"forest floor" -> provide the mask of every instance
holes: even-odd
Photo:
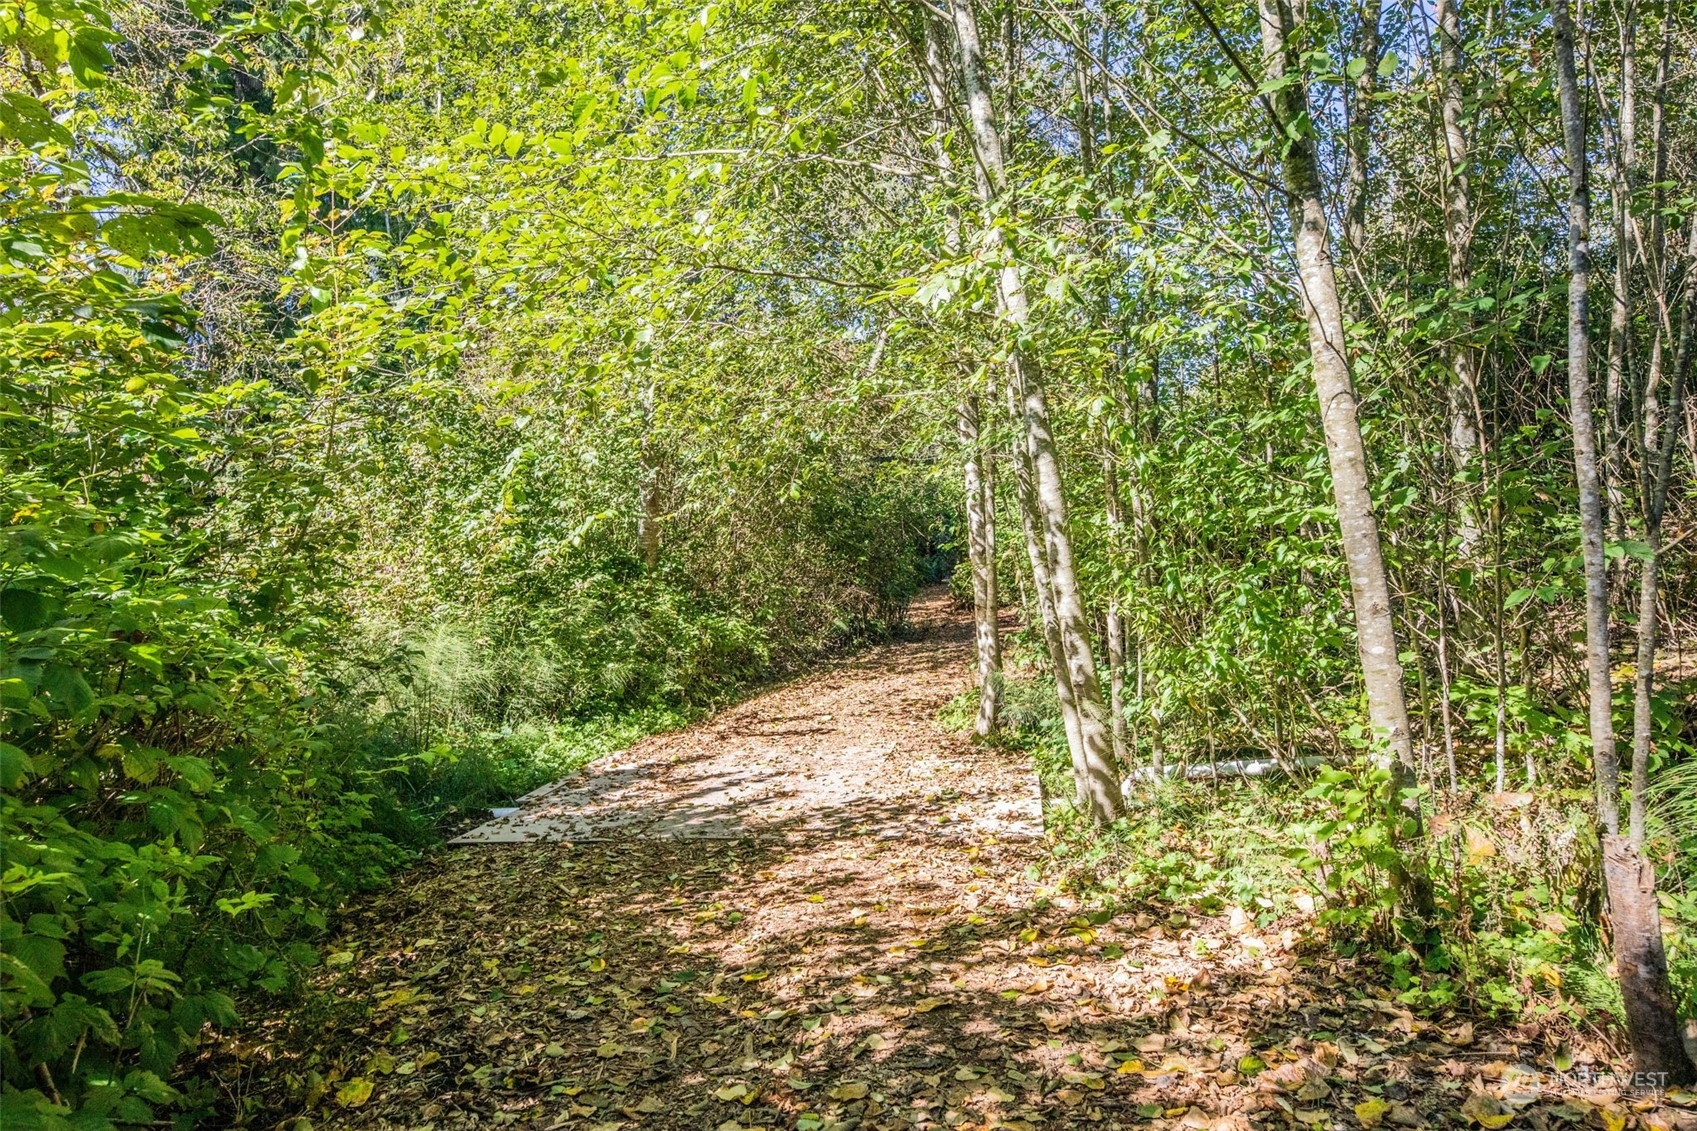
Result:
[[[1557,1087],[1539,1034],[1417,1019],[1348,963],[1306,942],[1298,923],[1258,924],[1240,910],[1204,917],[1165,907],[1102,909],[1044,885],[1036,779],[1020,755],[971,744],[935,722],[939,709],[966,685],[971,623],[938,595],[917,606],[911,636],[775,689],[687,730],[653,738],[521,803],[519,813],[474,832],[348,915],[303,999],[225,1041],[209,1066],[230,1111],[253,1127],[448,1128],[716,1129],[1149,1127],[1150,1131],[1444,1127],[1697,1127],[1682,1113],[1571,1073]]]

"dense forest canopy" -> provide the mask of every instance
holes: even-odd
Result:
[[[1027,747],[1068,795],[1050,819],[1096,846],[1158,835],[1165,794],[1191,773],[1266,759],[1293,775],[1275,799],[1289,834],[1270,867],[1314,888],[1321,938],[1382,953],[1395,989],[1416,1008],[1553,1009],[1623,1033],[1639,1067],[1690,1082],[1681,1021],[1697,1012],[1697,610],[1691,565],[1697,414],[1688,396],[1697,305],[1697,21],[1686,3],[1465,0],[895,3],[403,0],[376,6],[327,0],[10,0],[0,7],[0,438],[5,468],[0,663],[5,1123],[85,1128],[144,1122],[215,1103],[178,1065],[245,1002],[290,991],[338,909],[474,814],[819,658],[895,632],[920,586],[946,580],[978,616],[978,688],[965,712],[983,740]],[[1023,613],[1005,642],[993,627],[1001,606]]]

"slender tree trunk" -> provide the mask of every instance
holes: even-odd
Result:
[[[657,470],[651,464],[643,467],[642,509],[639,515],[639,539],[645,568],[651,572],[658,568],[660,549],[660,507]]]
[[[1370,312],[1367,272],[1368,252],[1367,210],[1370,192],[1369,172],[1371,164],[1372,131],[1379,66],[1382,56],[1382,32],[1383,0],[1363,0],[1358,14],[1359,28],[1355,54],[1364,65],[1351,85],[1346,143],[1344,242],[1352,274],[1356,279],[1353,318],[1363,322]]]
[[[1115,759],[1121,768],[1128,767],[1124,694],[1125,672],[1124,633],[1116,582],[1111,578],[1105,613],[1106,652],[1109,671],[1109,703],[1112,745]],[[1120,490],[1116,456],[1110,433],[1103,458],[1105,508],[1109,535],[1109,554],[1117,561],[1124,553],[1122,538],[1124,526],[1119,494]]]
[[[1586,619],[1590,727],[1599,819],[1603,829],[1604,877],[1608,894],[1616,960],[1636,1073],[1658,1076],[1663,1087],[1697,1079],[1697,1068],[1684,1052],[1680,1022],[1672,1000],[1662,942],[1653,868],[1632,838],[1619,835],[1619,786],[1612,717],[1604,524],[1595,429],[1590,401],[1588,304],[1590,195],[1588,182],[1585,111],[1577,79],[1573,25],[1567,0],[1551,0],[1556,47],[1555,68],[1569,178],[1569,388],[1587,598]]]
[[[1470,142],[1467,134],[1461,71],[1463,54],[1460,0],[1438,0],[1435,11],[1438,39],[1435,61],[1438,69],[1444,187],[1442,196],[1448,286],[1455,302],[1464,302],[1471,287],[1475,218],[1470,183]],[[1483,451],[1478,389],[1484,359],[1472,339],[1472,315],[1456,310],[1463,323],[1453,335],[1449,349],[1451,381],[1447,390],[1449,452],[1457,480],[1463,484],[1458,516],[1458,532],[1463,560],[1473,562],[1478,556],[1481,534],[1468,473]]]
[[[1660,365],[1652,365],[1643,394],[1643,444],[1647,465],[1642,486],[1645,553],[1641,567],[1637,637],[1637,662],[1634,691],[1634,723],[1628,836],[1634,848],[1642,852],[1646,832],[1649,760],[1653,735],[1652,700],[1658,639],[1658,576],[1662,529],[1684,401],[1692,363],[1694,307],[1697,303],[1697,219],[1693,219],[1688,230],[1686,271],[1679,308],[1679,333],[1667,396],[1667,413],[1663,418]]]
[[[990,456],[980,441],[980,410],[975,396],[968,392],[957,409],[959,433],[965,447],[963,480],[968,524],[969,562],[972,574],[977,669],[980,697],[974,733],[986,738],[998,728],[1002,704],[1002,668],[999,628],[999,595],[997,591],[994,498]],[[932,108],[934,156],[947,192],[954,168],[944,137],[948,127],[947,70],[935,23],[927,18],[921,66]],[[961,245],[960,212],[951,203],[944,208],[944,247],[952,256],[959,253]]]
[[[964,474],[969,560],[972,576],[977,670],[979,690],[979,708],[974,729],[980,737],[987,737],[997,729],[1001,709],[1002,683],[998,616],[999,606],[995,568],[995,545],[993,495],[985,452],[980,441],[980,417],[977,399],[969,395],[960,402],[958,428],[964,451]]]
[[[1307,120],[1307,92],[1288,45],[1292,17],[1283,0],[1259,0],[1264,64],[1269,85],[1292,78],[1271,93],[1271,108],[1285,133],[1282,165],[1311,358],[1333,484],[1333,492],[1351,586],[1358,645],[1372,730],[1389,755],[1396,803],[1404,819],[1419,822],[1418,800],[1402,796],[1418,785],[1418,767],[1410,731],[1388,583],[1370,489],[1321,188],[1320,171],[1312,134],[1295,130],[1293,124]],[[1398,885],[1402,904],[1424,920],[1431,917],[1431,891],[1422,871],[1410,873],[1399,865]]]
[[[662,507],[660,495],[659,470],[653,447],[652,433],[655,390],[650,384],[643,392],[644,433],[639,446],[640,504],[637,519],[639,545],[645,569],[651,573],[658,567],[661,544],[660,524]]]
[[[1611,164],[1612,182],[1610,195],[1615,244],[1614,269],[1605,370],[1603,433],[1600,474],[1606,501],[1605,521],[1619,539],[1625,539],[1627,518],[1623,486],[1627,433],[1625,408],[1630,324],[1631,200],[1636,164],[1636,128],[1635,3],[1627,0],[1620,15],[1621,89],[1618,111],[1617,153]]]
[[[1337,285],[1329,247],[1318,165],[1311,137],[1288,141],[1283,166],[1312,362],[1327,448],[1342,542],[1348,564],[1360,656],[1374,733],[1397,762],[1413,771],[1415,767],[1388,585],[1371,497]],[[1290,64],[1287,54],[1288,17],[1281,0],[1261,0],[1261,26],[1269,82],[1283,78]],[[1280,121],[1294,123],[1306,112],[1306,90],[1299,80],[1274,92]]]
[[[1619,832],[1618,772],[1611,713],[1607,570],[1597,448],[1589,382],[1589,192],[1584,109],[1575,73],[1573,31],[1567,0],[1550,0],[1556,31],[1556,70],[1570,183],[1569,210],[1568,378],[1586,589],[1586,624],[1590,729],[1600,824],[1609,835]]]
[[[1033,589],[1052,669],[1070,757],[1076,774],[1084,758],[1076,703],[1054,603],[1052,573],[1041,531],[1041,523],[1029,455],[1017,437],[1013,446],[1016,494],[1020,507],[1022,526],[1033,583]],[[1017,426],[1019,422],[1019,400],[1011,381],[1007,387],[1007,405],[1010,419]]]
[[[1116,571],[1110,571],[1103,621],[1109,681],[1108,709],[1113,757],[1119,773],[1128,767],[1124,705],[1124,628],[1120,614]],[[1074,77],[1079,106],[1077,120],[1080,168],[1085,177],[1094,183],[1096,176],[1096,119],[1087,52],[1074,49]],[[1111,562],[1118,562],[1124,554],[1123,525],[1117,469],[1119,457],[1112,417],[1104,420],[1103,451],[1104,497],[1109,539],[1108,554]],[[1125,402],[1117,352],[1105,371],[1116,408],[1123,413]],[[1097,313],[1104,322],[1111,316],[1105,296]],[[1101,255],[1100,240],[1090,239],[1092,255]],[[1084,40],[1075,34],[1078,44]]]
[[[1106,824],[1118,816],[1124,804],[1114,770],[1107,718],[1090,639],[1089,626],[1075,568],[1060,469],[1040,366],[1019,341],[1031,319],[1020,265],[1007,260],[998,273],[998,295],[1001,311],[1015,332],[1009,359],[1009,375],[1019,401],[1019,421],[1032,472],[1032,492],[1048,565],[1060,643],[1077,711],[1079,754],[1074,764],[1079,803],[1096,821]],[[1002,144],[985,71],[976,17],[969,0],[953,0],[950,6],[973,143],[986,208],[1004,193],[1006,178]],[[1001,259],[1002,229],[992,226],[985,233],[986,252]]]

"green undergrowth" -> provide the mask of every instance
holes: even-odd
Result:
[[[1395,853],[1385,819],[1389,775],[1362,763],[1320,767],[1308,777],[1139,782],[1126,794],[1127,813],[1106,830],[1093,825],[1073,806],[1069,756],[1052,691],[1034,681],[1009,681],[1004,728],[994,743],[1028,753],[1043,784],[1049,844],[1038,866],[1055,885],[1107,906],[1216,915],[1240,909],[1255,925],[1296,928],[1312,952],[1349,960],[1380,989],[1418,1012],[1547,1021],[1560,1028],[1624,1023],[1619,990],[1609,972],[1608,940],[1596,929],[1600,899],[1598,848],[1584,788],[1553,785],[1526,793],[1423,795],[1426,823],[1419,837],[1401,841],[1401,858],[1430,881],[1437,905],[1434,922],[1417,927],[1397,917],[1392,869]],[[1690,893],[1691,832],[1678,777],[1656,811],[1653,857],[1660,860],[1665,933],[1676,994],[1688,1012],[1697,997],[1697,898]],[[976,712],[976,694],[968,691],[943,707],[938,720],[954,730],[968,730]]]
[[[562,779],[602,757],[624,749],[646,736],[686,726],[697,714],[683,707],[646,706],[607,716],[555,722],[531,722],[507,729],[474,733],[441,747],[442,760],[404,777],[396,789],[412,811],[442,830],[483,819],[489,809],[508,805],[529,792]]]

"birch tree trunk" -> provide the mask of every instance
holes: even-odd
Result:
[[[1021,269],[1006,252],[1000,228],[991,226],[984,235],[986,257],[1003,261],[998,273],[998,303],[1013,332],[1009,353],[1009,376],[1017,401],[1025,451],[1030,461],[1032,497],[1042,545],[1032,557],[1046,556],[1061,653],[1076,709],[1079,742],[1073,766],[1079,803],[1098,823],[1110,823],[1124,807],[1119,784],[1115,775],[1107,719],[1090,639],[1089,626],[1074,563],[1059,461],[1051,426],[1040,366],[1022,342],[1031,318]],[[1003,195],[1006,178],[1002,144],[985,70],[977,22],[970,0],[953,0],[950,9],[968,110],[970,131],[987,209]],[[1057,668],[1057,688],[1064,679]]]
[[[996,730],[1000,716],[1002,693],[1002,668],[998,619],[999,605],[996,580],[993,488],[988,474],[986,454],[981,444],[979,407],[976,398],[970,395],[962,399],[958,413],[958,428],[964,451],[964,476],[968,546],[974,603],[975,651],[979,691],[979,708],[974,728],[976,734],[985,738]]]
[[[1042,625],[1075,778],[1083,764],[1083,748],[1078,719],[1078,712],[1054,603],[1052,575],[1046,547],[1041,532],[1041,524],[1029,455],[1022,441],[1016,437],[1013,447],[1016,495],[1020,507],[1022,526],[1033,583],[1033,591]],[[1019,400],[1013,384],[1010,380],[1006,386],[1008,418],[1017,426],[1019,419]]]
[[[1619,835],[1618,770],[1612,721],[1604,522],[1596,440],[1589,390],[1589,196],[1585,111],[1577,79],[1573,25],[1567,0],[1550,0],[1556,41],[1555,66],[1569,183],[1569,260],[1568,377],[1587,602],[1586,621],[1590,729],[1599,821],[1603,829],[1604,878],[1609,901],[1616,960],[1636,1073],[1657,1076],[1662,1087],[1691,1082],[1697,1071],[1685,1051],[1669,985],[1652,867],[1632,838]]]

